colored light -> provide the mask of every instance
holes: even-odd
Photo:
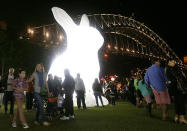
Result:
[[[107,45],[107,48],[110,49],[112,47],[109,45]]]
[[[105,52],[104,57],[108,57],[108,56]]]

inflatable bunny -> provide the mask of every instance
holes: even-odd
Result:
[[[49,71],[49,73],[50,73],[54,75],[59,76],[64,80],[64,69],[69,69],[72,76],[75,78],[77,73],[80,73],[81,77],[83,80],[85,85],[86,91],[86,99],[85,97],[87,107],[95,106],[96,105],[95,100],[92,89],[92,85],[93,83],[95,78],[99,78],[100,66],[99,67],[98,54],[98,50],[100,49],[103,44],[104,40],[102,36],[98,30],[94,28],[89,26],[89,21],[87,16],[83,15],[81,19],[80,25],[76,25],[69,15],[63,10],[57,7],[53,7],[52,10],[54,16],[56,20],[62,27],[66,33],[67,39],[67,49],[60,55],[54,60]],[[104,105],[107,105],[108,103],[107,99],[104,97],[102,97]],[[74,94],[74,104],[76,107],[76,97]]]

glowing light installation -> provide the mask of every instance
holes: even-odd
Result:
[[[100,68],[99,65],[98,56],[98,52],[99,48],[103,45],[104,40],[102,36],[98,30],[94,28],[89,26],[89,22],[88,17],[84,14],[81,19],[80,25],[76,25],[68,14],[63,10],[57,7],[53,7],[52,10],[54,16],[57,22],[62,26],[66,33],[67,39],[67,48],[65,52],[58,56],[56,58],[53,62],[51,67],[49,71],[49,73],[62,77],[62,80],[64,80],[64,69],[69,69],[72,76],[75,78],[77,73],[80,73],[83,80],[85,84],[86,90],[86,103],[88,107],[95,106],[95,98],[92,91],[92,85],[94,81],[94,79],[99,77]],[[104,105],[108,104],[108,103],[107,99],[103,97],[103,101]],[[74,93],[74,105],[76,105],[76,96]]]

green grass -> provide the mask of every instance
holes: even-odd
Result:
[[[177,124],[172,121],[164,121],[160,120],[161,118],[161,112],[157,110],[154,109],[153,112],[154,118],[150,118],[146,116],[146,110],[143,108],[137,108],[127,102],[118,102],[116,106],[115,107],[109,106],[103,107],[105,108],[100,107],[96,107],[88,108],[88,110],[79,110],[75,109],[75,114],[76,116],[74,120],[65,121],[57,120],[59,119],[54,119],[50,122],[53,124],[49,127],[37,126],[33,125],[33,121],[35,117],[35,112],[29,113],[25,113],[26,118],[30,127],[29,131],[30,130],[39,131],[45,131],[43,130],[52,131],[187,131],[187,125]],[[23,130],[21,125],[17,125],[20,126],[14,129],[11,126],[11,118],[1,113],[0,114],[0,131],[10,131],[8,130],[14,131],[12,130],[18,131]],[[171,106],[169,112],[170,117],[172,118],[174,117],[174,113],[173,106]]]

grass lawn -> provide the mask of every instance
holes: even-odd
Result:
[[[43,130],[50,131],[187,131],[187,125],[177,124],[172,121],[164,121],[160,120],[161,118],[161,112],[155,109],[153,111],[153,115],[156,117],[151,118],[147,117],[146,114],[146,110],[143,108],[137,108],[127,102],[117,102],[117,105],[114,107],[107,105],[109,106],[101,107],[95,107],[89,108],[86,110],[79,110],[75,109],[75,114],[76,116],[74,120],[64,121],[59,120],[56,118],[51,121],[52,125],[50,127],[38,126],[33,125],[33,121],[35,117],[35,112],[27,113],[25,113],[26,118],[30,127],[31,128],[27,130],[41,131],[45,131]],[[13,131],[17,131],[24,130],[21,125],[18,125],[18,127],[14,129],[11,126],[11,121],[12,119],[7,115],[6,117],[1,110],[0,117],[0,131],[9,131],[9,130]],[[174,116],[174,112],[173,107],[169,107],[171,108],[169,112],[170,117],[173,118]]]

